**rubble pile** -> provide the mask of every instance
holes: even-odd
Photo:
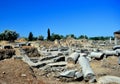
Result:
[[[42,55],[42,56],[38,58],[39,57],[34,58],[30,57],[30,58],[24,53],[23,53],[24,51],[20,52],[22,53],[21,59],[25,62],[29,64],[29,66],[36,68],[40,69],[38,70],[43,70],[44,72],[41,76],[51,77],[51,76],[56,78],[57,79],[61,80],[61,79],[65,81],[73,81],[78,80],[82,81],[83,80],[90,83],[94,83],[97,82],[96,74],[92,68],[90,64],[92,61],[97,60],[103,61],[107,59],[110,56],[117,56],[119,59],[119,49],[117,45],[117,49],[115,46],[113,50],[100,50],[92,51],[85,49],[81,49],[78,47],[66,47],[60,46],[62,47],[56,47],[54,46],[50,48],[37,48],[40,55],[41,53]],[[18,57],[19,56],[15,56],[14,59],[17,59]],[[35,60],[37,61],[34,61]]]
[[[74,84],[85,83],[90,84],[88,83],[93,83],[97,84],[98,83],[102,84],[103,83],[107,84],[108,82],[107,81],[111,79],[115,80],[108,83],[117,83],[119,84],[119,82],[114,82],[120,80],[119,79],[120,69],[119,63],[120,65],[120,46],[115,46],[112,48],[107,49],[106,47],[105,49],[98,47],[94,47],[86,40],[81,40],[83,41],[75,40],[70,38],[66,40],[60,40],[62,41],[55,40],[55,42],[50,42],[50,45],[48,41],[44,42],[46,43],[42,42],[39,43],[43,43],[41,45],[37,42],[30,45],[34,46],[37,50],[37,53],[41,56],[28,56],[33,54],[31,53],[33,52],[26,52],[24,49],[20,48],[20,55],[14,55],[12,59],[22,61],[30,66],[33,70],[36,69],[37,69],[37,77],[39,80],[39,77],[47,78],[51,78],[51,79],[56,81],[60,81],[63,83],[53,83],[44,82],[47,84],[67,84],[67,82],[71,82]],[[33,76],[33,78],[32,80],[36,79],[36,75]],[[22,74],[23,77],[27,75],[26,74]],[[114,76],[109,76],[112,75]]]

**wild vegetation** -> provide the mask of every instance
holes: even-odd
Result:
[[[38,37],[34,37],[33,33],[31,32],[30,31],[28,37],[22,37],[29,41],[34,41],[39,40],[43,41],[44,40],[54,41],[56,39],[60,40],[61,39],[66,39],[67,37],[71,37],[75,39],[83,39],[98,40],[104,40],[102,41],[107,40],[111,37],[112,40],[115,38],[111,36],[100,36],[90,37],[86,35],[82,35],[78,36],[78,37],[73,34],[70,34],[66,35],[66,36],[54,33],[51,33],[50,29],[48,27],[47,34],[47,38],[45,39],[43,35],[39,35]],[[20,34],[15,31],[7,30],[3,31],[5,32],[0,33],[0,40],[13,41],[19,38],[20,36]]]

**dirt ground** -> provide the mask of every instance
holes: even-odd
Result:
[[[29,65],[20,60],[8,59],[0,61],[0,84],[46,84],[40,79],[38,80],[34,73],[33,69],[28,66]]]
[[[49,73],[48,72],[49,76],[44,75],[40,75],[45,73],[45,72],[41,70],[36,68],[32,68],[27,64],[25,63],[21,60],[17,60],[10,58],[12,59],[7,59],[0,61],[0,84],[88,84],[90,83],[83,81],[85,80],[75,80],[69,79],[73,81],[69,81],[65,79],[64,80],[59,78],[54,77],[52,74],[54,74],[53,72]],[[91,66],[95,74],[97,79],[103,76],[109,75],[116,76],[120,77],[120,65],[118,65],[118,57],[114,56],[109,56],[108,58],[100,60],[92,60],[90,63]],[[77,68],[78,69],[80,65],[77,63],[74,68]],[[17,53],[19,53],[18,51]]]
[[[44,76],[40,75],[45,73],[41,70],[36,68],[32,68],[28,66],[29,65],[20,60],[11,59],[8,59],[0,61],[0,84],[90,84],[88,83],[83,80],[82,81],[78,80],[69,81],[63,80],[60,79],[52,76],[52,75],[48,77],[44,75],[42,75]],[[120,66],[118,64],[118,57],[112,56],[109,57],[103,60],[92,60],[90,63],[91,66],[96,75],[97,80],[100,77],[107,75],[117,76],[120,77]],[[77,64],[74,66],[79,66],[79,64]]]

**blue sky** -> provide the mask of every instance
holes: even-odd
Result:
[[[2,32],[7,29],[12,30],[14,30],[19,33],[21,37],[26,36],[28,36],[29,32],[32,32],[34,36],[37,36],[42,35],[46,37],[47,35],[47,29],[50,28],[51,33],[59,34],[62,35],[73,34],[77,36],[84,35],[86,35],[90,37],[99,36],[113,36],[113,32],[119,30],[120,30],[120,0],[0,0],[0,32]]]

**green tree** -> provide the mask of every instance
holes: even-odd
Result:
[[[99,37],[91,37],[88,39],[95,40],[104,40],[102,41],[106,40],[109,40],[110,37],[106,36],[107,37],[101,36],[97,36]],[[111,37],[113,41],[113,39],[115,37]]]
[[[67,34],[65,38],[71,37],[75,39],[76,39],[76,36],[73,34],[69,34],[68,36]]]
[[[77,38],[80,39],[88,39],[87,35],[81,35]]]
[[[33,41],[34,39],[32,32],[30,32],[28,37],[28,41]]]
[[[1,33],[0,36],[0,40],[3,40],[3,37]]]
[[[38,40],[38,37],[33,37],[34,42],[35,41]]]
[[[50,29],[48,28],[47,32],[48,36],[47,35],[47,40],[51,40]]]
[[[52,42],[53,41],[56,39],[60,40],[61,38],[62,40],[62,35],[52,33],[51,38]]]
[[[19,36],[18,32],[17,34],[16,31],[5,30],[4,32],[0,34],[0,38],[1,40],[12,41],[16,40]]]
[[[42,40],[44,40],[44,36],[40,35],[38,38],[38,40],[44,41]]]

